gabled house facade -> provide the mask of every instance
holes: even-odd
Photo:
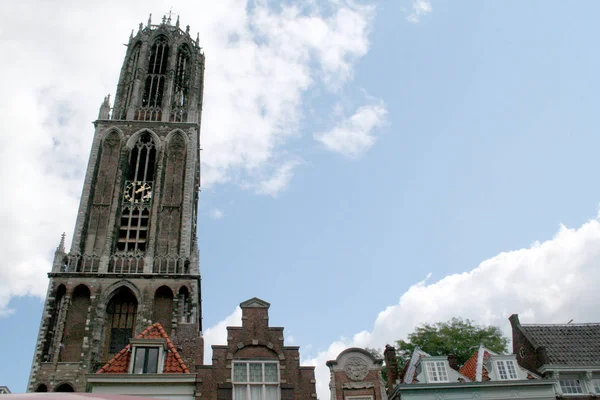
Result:
[[[461,399],[507,399],[511,398],[551,400],[555,398],[553,382],[542,379],[517,365],[513,355],[499,355],[481,346],[462,367],[458,368],[454,356],[432,356],[417,347],[400,375],[398,384],[390,390],[390,400]]]
[[[546,378],[551,378],[556,384],[557,397],[562,397],[572,399],[588,399],[600,396],[600,323],[584,324],[521,324],[517,314],[513,314],[509,319],[512,325],[513,347],[517,362],[522,366]]]
[[[330,372],[330,381],[329,385],[331,397],[331,400],[388,400],[385,384],[382,374],[382,369],[383,359],[376,358],[366,350],[361,348],[350,348],[341,352],[335,360],[331,360],[326,363]]]

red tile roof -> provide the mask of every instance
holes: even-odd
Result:
[[[160,323],[157,322],[149,326],[136,337],[136,339],[165,339],[167,344],[167,353],[163,370],[163,373],[191,373],[178,353],[175,347]],[[131,344],[129,344],[112,358],[109,362],[97,371],[98,374],[103,373],[128,373],[131,354]]]
[[[472,381],[476,381],[477,369],[477,364],[480,348],[467,360],[459,370],[459,373],[467,377]],[[482,381],[486,381],[489,380],[488,372],[483,364],[488,360],[491,355],[487,349],[483,348],[483,352],[482,375]]]

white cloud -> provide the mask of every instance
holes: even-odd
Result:
[[[279,166],[268,179],[262,180],[255,188],[258,193],[268,195],[275,197],[284,189],[287,187],[293,176],[293,169],[302,163],[296,160],[290,160]]]
[[[218,220],[224,217],[224,213],[222,210],[215,208],[209,212],[209,216],[213,219]]]
[[[418,23],[421,17],[431,12],[432,8],[431,4],[429,0],[413,0],[412,4],[412,8],[410,14],[406,18],[409,22],[414,23]]]
[[[350,117],[345,119],[332,129],[326,132],[318,133],[314,134],[314,138],[325,146],[328,150],[342,154],[348,157],[357,157],[363,154],[372,147],[375,142],[374,130],[382,126],[386,121],[387,110],[383,102],[362,106]]]
[[[159,12],[171,8],[181,16],[181,23],[199,31],[207,59],[202,133],[203,157],[202,175],[204,187],[226,182],[250,186],[256,192],[275,195],[289,185],[298,157],[284,148],[288,139],[298,135],[298,122],[302,115],[302,98],[307,89],[319,85],[329,89],[338,87],[351,79],[354,62],[368,51],[368,34],[374,12],[373,7],[351,7],[346,4],[333,4],[325,12],[312,5],[277,7],[275,12],[264,1],[233,0],[169,3],[158,0],[145,1],[143,10],[127,1],[108,0],[102,3],[60,1],[48,2],[26,0],[4,4],[0,19],[1,34],[0,51],[5,56],[1,67],[0,84],[5,95],[0,98],[3,145],[0,149],[0,181],[5,189],[0,217],[0,249],[3,255],[0,267],[0,315],[6,312],[11,296],[31,295],[44,297],[52,255],[64,230],[70,242],[93,131],[91,123],[105,94],[114,92],[125,49],[122,44],[149,12],[155,12],[154,23],[160,20]]]
[[[522,322],[539,323],[565,323],[571,319],[577,322],[600,322],[600,311],[597,306],[600,301],[600,292],[596,289],[600,278],[600,219],[593,219],[577,229],[569,229],[562,226],[553,238],[542,243],[536,242],[531,247],[503,253],[484,261],[472,271],[448,276],[434,283],[429,283],[430,275],[424,280],[410,287],[400,298],[398,304],[389,306],[379,313],[371,330],[359,332],[350,339],[342,338],[334,342],[326,349],[303,363],[316,366],[318,398],[325,399],[329,396],[328,382],[329,376],[325,362],[330,359],[335,359],[341,350],[351,346],[383,348],[386,343],[393,344],[394,340],[402,339],[418,325],[425,322],[444,321],[456,316],[472,319],[478,323],[499,326],[507,337],[511,335],[508,317],[514,313],[519,314]]]
[[[242,322],[242,310],[238,305],[233,313],[228,316],[223,320],[219,322],[212,327],[203,331],[204,343],[204,365],[212,365],[212,345],[227,345],[227,326],[241,326]]]
[[[293,335],[289,335],[285,337],[285,341],[286,345],[294,345],[295,343],[295,337]]]

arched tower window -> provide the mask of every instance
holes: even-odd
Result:
[[[190,294],[186,286],[182,286],[179,291],[178,298],[178,318],[180,323],[186,323],[190,322],[190,313],[191,309],[190,298]]]
[[[138,42],[133,49],[129,58],[127,61],[125,73],[123,81],[123,88],[125,95],[123,101],[118,110],[113,113],[113,119],[118,119],[122,120],[126,119],[128,107],[131,105],[134,89],[134,84],[138,74],[139,60],[140,55],[141,43]]]
[[[45,384],[41,384],[36,388],[35,392],[48,392],[48,389],[46,385]]]
[[[187,111],[188,93],[190,82],[190,67],[191,53],[187,45],[182,45],[178,50],[175,70],[173,98],[171,106],[171,110],[170,121],[179,122],[183,122],[187,121]]]
[[[147,75],[144,88],[144,93],[142,99],[142,107],[137,119],[143,120],[158,121],[161,119],[161,113],[165,83],[167,72],[169,50],[168,41],[164,36],[160,36],[154,43],[151,49]]]
[[[156,292],[154,298],[153,318],[153,322],[159,322],[163,327],[167,334],[171,334],[173,313],[173,292],[168,286],[161,286]]]
[[[88,319],[88,311],[90,304],[90,291],[88,287],[84,285],[78,285],[75,289],[71,297],[71,303],[67,313],[67,317],[65,322],[60,354],[59,361],[64,362],[76,362],[81,360],[81,355],[85,331],[86,320]]]
[[[129,168],[123,196],[123,207],[121,216],[119,236],[117,242],[117,250],[125,252],[142,252],[146,251],[146,245],[154,185],[154,179],[156,163],[156,147],[151,135],[147,132],[139,136],[131,151],[129,161]]]
[[[110,301],[107,308],[107,332],[108,342],[107,349],[109,355],[113,355],[120,351],[129,343],[129,339],[133,336],[137,309],[137,300],[134,294],[127,288],[122,288],[116,293]]]
[[[73,386],[67,383],[64,383],[55,388],[54,392],[75,392]]]

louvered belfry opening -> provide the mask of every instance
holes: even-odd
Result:
[[[175,70],[173,98],[171,106],[171,110],[170,121],[175,122],[187,122],[187,113],[188,91],[190,80],[190,64],[191,54],[187,45],[182,45],[178,50]]]
[[[119,234],[116,247],[117,251],[130,253],[141,253],[146,250],[146,246],[154,185],[154,179],[156,163],[156,147],[151,135],[146,132],[139,136],[130,153],[129,168],[125,184]]]
[[[160,121],[162,116],[162,111],[165,83],[167,72],[169,49],[168,41],[164,36],[160,36],[155,41],[151,49],[147,75],[145,81],[141,107],[138,112],[136,119],[148,121]]]

